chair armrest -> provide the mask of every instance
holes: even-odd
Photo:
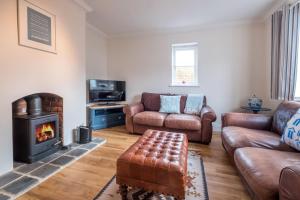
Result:
[[[239,113],[226,113],[222,114],[222,128],[229,126],[235,126],[253,129],[264,130],[270,130],[271,128],[272,121],[272,117],[270,116],[259,114]]]
[[[294,165],[296,166],[291,166],[284,168],[281,172],[280,178],[279,181],[279,194],[280,200],[296,200],[300,199],[300,191],[299,187],[300,183],[300,165]]]
[[[217,118],[216,115],[215,111],[209,106],[208,105],[204,106],[201,110],[200,115],[201,120],[207,120],[211,122],[217,121],[216,120]]]
[[[123,108],[123,112],[125,113],[127,117],[132,117],[136,114],[140,112],[143,112],[144,111],[144,107],[142,103],[138,102],[140,103],[136,103],[134,104],[128,105]]]

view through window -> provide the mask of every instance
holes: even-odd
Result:
[[[196,43],[190,43],[186,44],[173,44],[172,47],[172,85],[180,85],[185,86],[183,85],[189,86],[198,85],[198,53],[198,44]]]

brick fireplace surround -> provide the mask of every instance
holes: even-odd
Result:
[[[55,94],[47,93],[39,93],[35,94],[31,94],[34,95],[38,95],[42,100],[42,108],[43,112],[56,113],[58,114],[59,118],[59,137],[62,142],[63,142],[63,98]],[[29,95],[16,100],[12,105],[14,114],[16,114],[15,111],[16,111],[17,103],[21,100],[27,97],[32,96],[30,95]],[[24,107],[27,105],[23,105]]]
[[[60,97],[56,95],[52,94],[42,93],[44,94],[38,94],[42,99],[42,110],[45,112],[53,112],[58,114],[59,118],[59,138],[60,136],[62,143],[63,141],[63,98]]]

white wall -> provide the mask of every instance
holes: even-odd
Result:
[[[71,143],[72,137],[72,129],[78,125],[85,122],[85,23],[85,12],[80,7],[69,0],[32,0],[30,1],[56,15],[57,54],[49,53],[21,46],[18,45],[17,12],[17,0],[1,0],[0,13],[0,31],[1,35],[0,40],[0,89],[1,93],[0,104],[0,164],[0,174],[12,169],[13,160],[12,149],[12,102],[24,96],[34,93],[45,92],[54,93],[63,97],[64,101],[64,130],[65,144]]]
[[[213,27],[197,31],[184,32],[178,33],[166,33],[147,35],[126,36],[122,37],[109,39],[108,48],[108,75],[110,79],[118,79],[127,81],[128,102],[139,101],[142,91],[157,92],[190,93],[204,93],[208,99],[208,103],[217,113],[218,117],[218,121],[215,126],[220,127],[220,117],[221,113],[235,110],[246,103],[248,97],[254,93],[265,99],[267,70],[266,69],[266,28],[264,24],[245,24],[243,25],[237,25]],[[199,42],[199,87],[170,87],[171,79],[171,43],[186,43],[189,42]]]
[[[87,79],[107,79],[107,39],[105,35],[99,30],[98,30],[94,27],[88,24],[87,23],[86,30],[86,71]]]

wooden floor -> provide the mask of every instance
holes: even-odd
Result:
[[[101,189],[112,177],[115,174],[116,162],[117,157],[133,143],[137,140],[138,136],[127,134],[125,129],[122,127],[117,127],[96,132],[93,134],[107,139],[107,143],[93,151],[68,167],[64,169],[27,193],[17,199],[20,200],[86,200],[93,199]],[[220,199],[224,200],[249,199],[249,197],[244,188],[237,174],[236,170],[231,164],[221,145],[220,134],[214,134],[212,142],[209,146],[205,145],[195,144],[190,143],[189,149],[200,152],[203,156],[205,169],[208,185],[209,196],[211,200]]]

